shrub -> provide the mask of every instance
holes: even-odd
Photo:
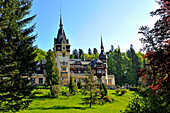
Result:
[[[63,91],[61,92],[62,96],[66,96],[67,92]]]
[[[117,85],[117,88],[120,88],[120,85]]]
[[[67,92],[66,94],[67,98],[71,95],[70,92]]]
[[[80,89],[82,88],[82,84],[80,80],[79,80],[77,84],[79,90]]]
[[[123,94],[127,93],[127,90],[125,89],[121,89],[121,95],[125,95]]]
[[[42,94],[43,92],[43,90],[41,89],[34,89],[33,93],[36,94]]]
[[[115,91],[117,95],[120,91],[120,89],[117,89]]]
[[[60,89],[59,85],[53,85],[52,88],[52,92],[53,96],[58,98],[60,93]]]
[[[139,91],[139,87],[132,87],[131,86],[130,91]]]

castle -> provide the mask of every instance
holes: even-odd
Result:
[[[63,27],[62,18],[60,14],[60,23],[58,33],[56,38],[54,38],[54,45],[53,50],[55,57],[56,64],[59,69],[60,73],[61,81],[61,85],[68,85],[70,77],[71,76],[73,76],[76,84],[78,81],[88,77],[87,75],[86,77],[86,69],[88,65],[90,65],[94,74],[94,79],[107,85],[108,87],[113,88],[114,85],[115,87],[115,79],[114,75],[108,75],[107,70],[108,66],[107,65],[107,56],[105,52],[104,53],[104,48],[102,40],[102,37],[101,40],[101,51],[98,59],[92,60],[88,60],[82,59],[84,60],[76,59],[70,59],[70,46],[69,41],[66,37]],[[44,59],[36,65],[38,66],[37,70],[37,74],[33,75],[31,83],[34,84],[38,84],[40,85],[45,83],[45,65],[46,59]]]

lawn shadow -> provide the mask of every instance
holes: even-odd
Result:
[[[35,96],[33,97],[34,99],[39,98],[43,99],[41,98],[48,99],[46,98],[50,99],[53,99],[57,97],[52,97],[49,95],[45,95],[43,96]]]
[[[56,105],[58,106],[48,107],[43,107],[31,108],[27,109],[29,110],[33,110],[37,109],[44,110],[55,109],[55,110],[68,109],[78,109],[85,110],[90,107],[78,107],[72,106],[68,106]]]
[[[119,96],[123,96],[121,94],[111,93],[114,95]]]

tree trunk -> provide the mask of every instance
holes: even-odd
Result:
[[[52,86],[50,86],[50,90],[52,98],[54,95],[52,90]]]
[[[90,100],[90,108],[92,104],[92,97],[91,86],[90,89],[90,97],[91,95]]]

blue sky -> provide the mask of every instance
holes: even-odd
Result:
[[[132,43],[137,53],[142,44],[139,41],[139,34],[137,34],[139,26],[146,25],[152,26],[156,19],[156,18],[151,17],[149,12],[155,10],[158,6],[155,0],[34,0],[33,5],[31,9],[32,11],[30,15],[37,14],[37,16],[32,23],[32,24],[36,22],[36,28],[34,33],[39,33],[35,43],[40,49],[47,51],[53,48],[54,42],[54,37],[57,37],[57,33],[59,28],[60,8],[61,3],[63,25],[66,35],[71,45],[71,54],[73,49],[78,49],[80,48],[87,52],[89,47],[90,49],[97,48],[100,52],[100,40],[102,35],[105,51],[109,51],[112,44],[115,49],[119,45],[122,52],[126,51]]]

